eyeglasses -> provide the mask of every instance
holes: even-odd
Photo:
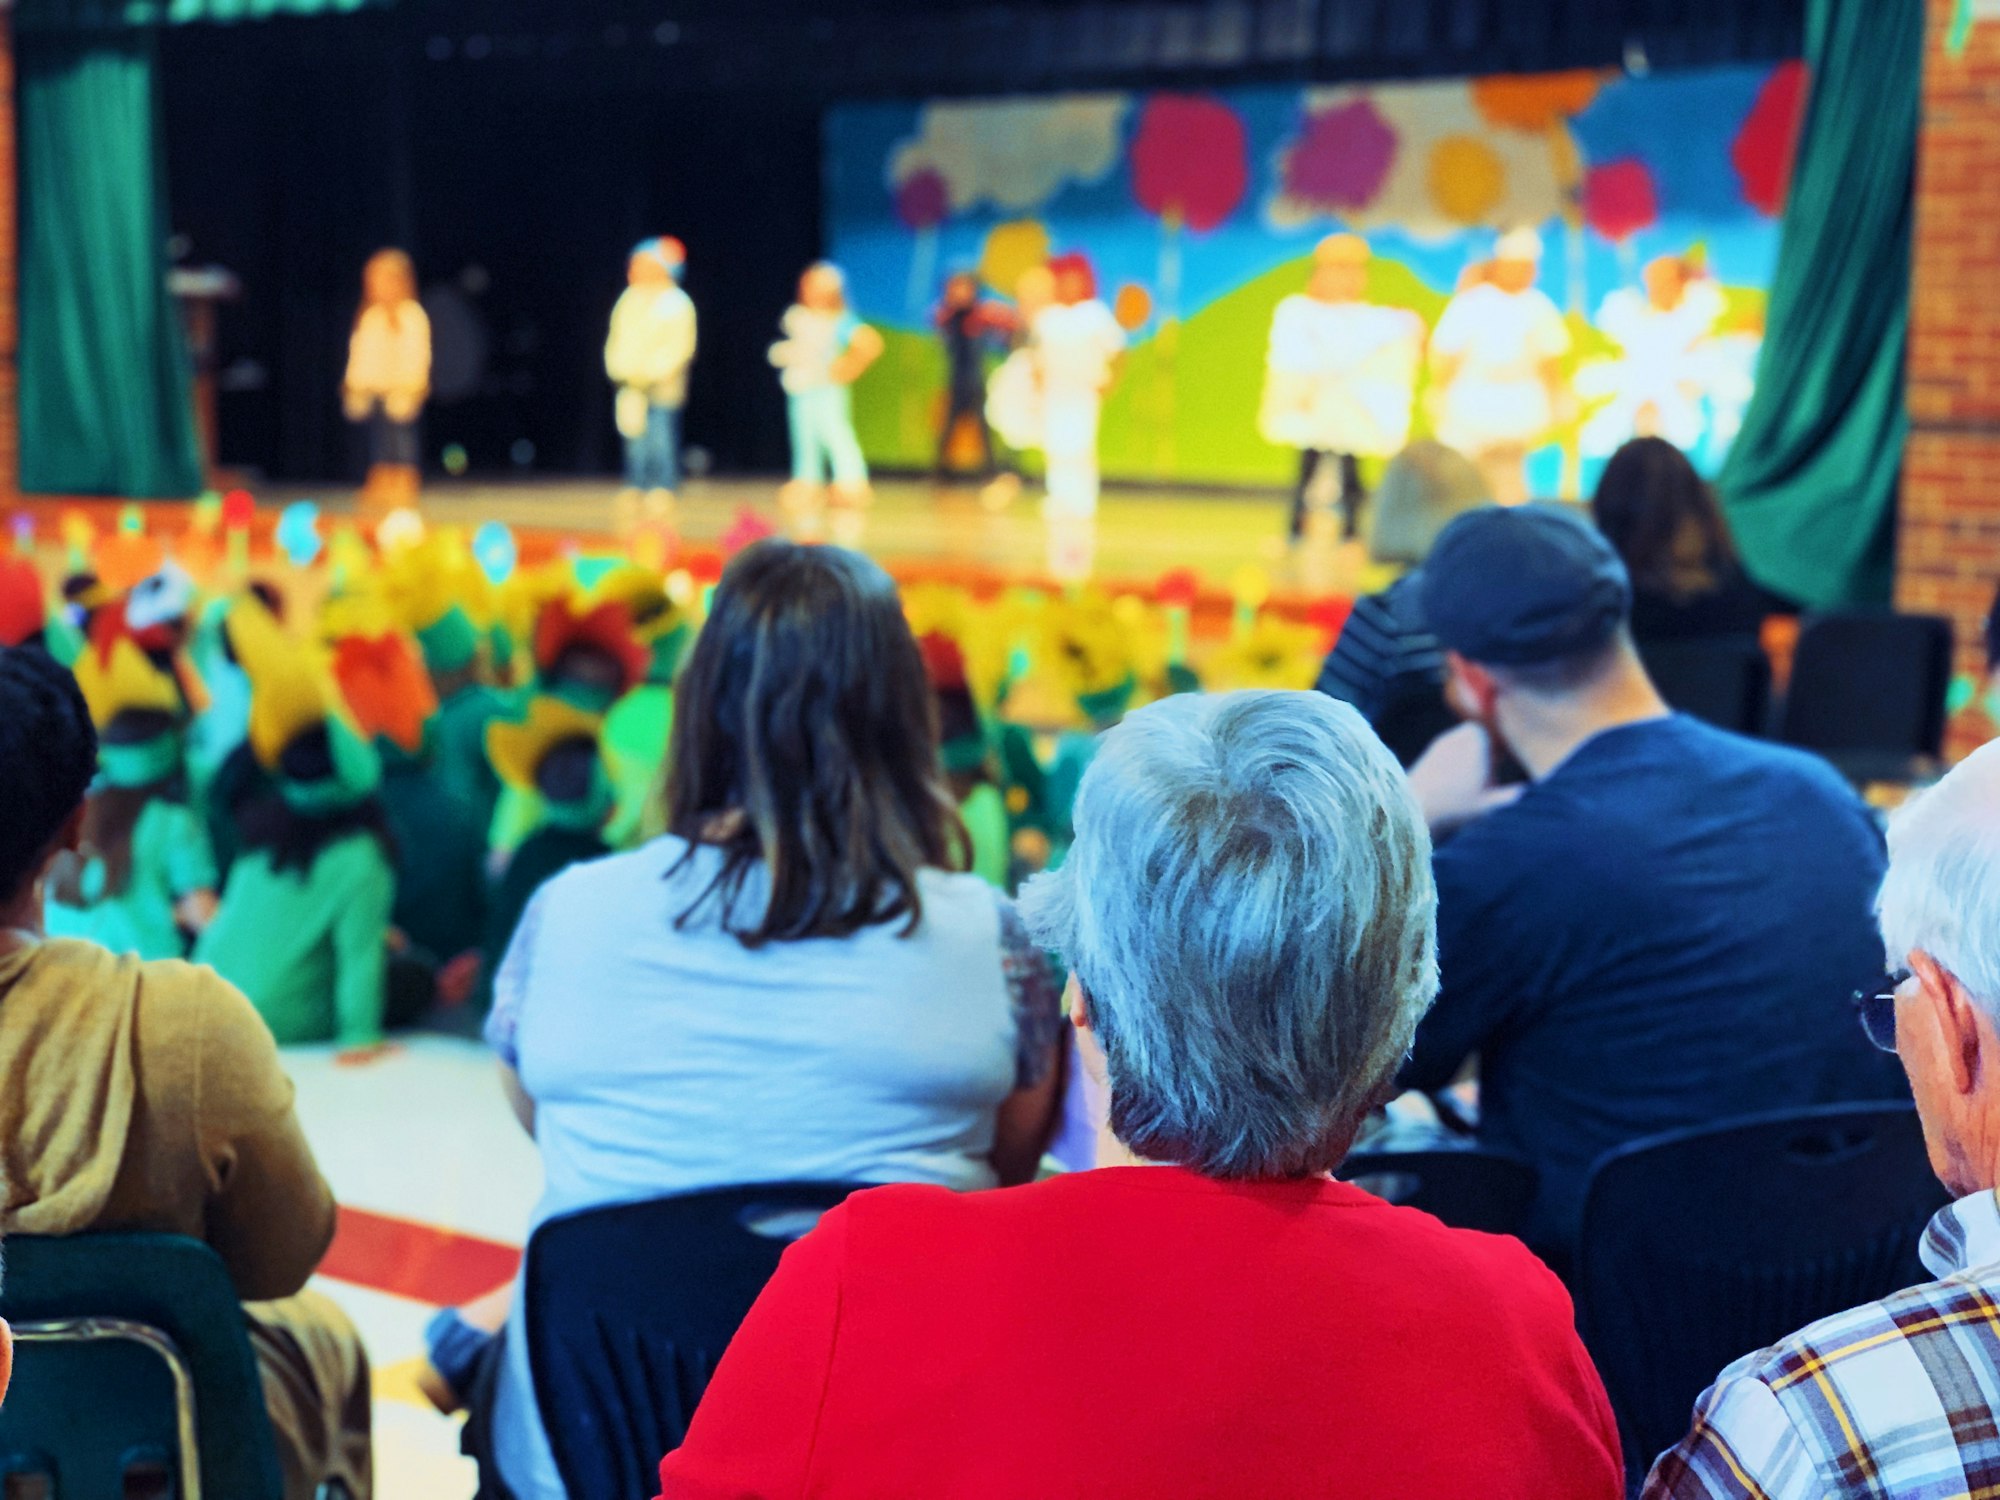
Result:
[[[1869,1041],[1880,1050],[1890,1053],[1897,1052],[1895,1009],[1898,989],[1913,976],[1907,968],[1890,971],[1872,985],[1854,993],[1853,1000],[1859,1022]]]

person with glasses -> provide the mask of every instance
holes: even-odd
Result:
[[[1934,1216],[1919,1247],[1936,1280],[1828,1318],[1730,1365],[1697,1403],[1691,1433],[1655,1464],[1644,1500],[1818,1500],[1865,1496],[1878,1500],[1993,1494],[2000,1485],[2000,1156],[2000,744],[1988,744],[1900,812],[1890,827],[1888,869],[1878,899],[1879,925],[1892,972],[1856,997],[1863,1029],[1875,1045],[1898,1056],[1911,1084],[1934,1171],[1957,1199]]]

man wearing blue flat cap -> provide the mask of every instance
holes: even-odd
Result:
[[[1603,1153],[1637,1138],[1761,1111],[1904,1095],[1902,1080],[1853,1025],[1849,996],[1882,966],[1871,906],[1884,869],[1883,840],[1863,803],[1829,766],[1804,753],[1724,732],[1668,709],[1640,665],[1627,626],[1632,591],[1621,560],[1581,513],[1554,504],[1475,510],[1445,528],[1422,571],[1422,613],[1446,652],[1449,699],[1468,723],[1442,738],[1410,773],[1435,835],[1442,995],[1420,1029],[1401,1082],[1427,1091],[1443,1087],[1477,1054],[1483,1140],[1524,1157],[1542,1174],[1526,1237],[1558,1264],[1570,1254],[1590,1169]],[[1526,783],[1504,786],[1500,766],[1526,771]]]

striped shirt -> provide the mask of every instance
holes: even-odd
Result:
[[[1950,1204],[1933,1218],[1920,1249],[1924,1262],[1941,1279],[1829,1318],[1729,1366],[1697,1404],[1693,1431],[1660,1459],[1649,1478],[1642,1500],[1821,1500],[1825,1497],[1880,1497],[1884,1500],[1992,1500],[2000,1495],[2000,1199],[1987,1190]]]
[[[1441,687],[1445,673],[1442,647],[1423,620],[1419,600],[1419,574],[1413,571],[1384,591],[1358,599],[1315,683],[1319,691],[1352,705],[1373,724],[1396,695],[1413,689]]]

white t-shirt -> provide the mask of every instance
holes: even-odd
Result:
[[[839,939],[778,942],[751,951],[711,919],[674,925],[711,881],[723,856],[703,846],[681,867],[688,845],[669,835],[627,853],[571,867],[544,885],[525,912],[497,978],[488,1037],[532,1097],[546,1186],[532,1223],[581,1210],[683,1192],[776,1180],[919,1182],[969,1190],[995,1185],[990,1160],[998,1105],[1038,1069],[1059,1029],[1060,1002],[1051,986],[1034,995],[1009,978],[1023,942],[1011,904],[976,876],[925,870],[919,878],[925,920],[906,938],[900,920]],[[534,1402],[518,1302],[494,1418],[499,1467],[520,1500],[561,1500],[562,1492]],[[764,900],[760,870],[744,893],[747,904]]]
[[[697,349],[697,322],[694,304],[679,286],[630,286],[620,297],[613,311],[605,353],[606,372],[617,386],[642,390],[652,405],[681,407],[686,401],[689,366]]]
[[[1126,347],[1125,335],[1108,306],[1093,298],[1076,304],[1055,304],[1043,310],[1034,320],[1033,337],[1045,389],[1060,396],[1100,393],[1110,379],[1111,363]]]

